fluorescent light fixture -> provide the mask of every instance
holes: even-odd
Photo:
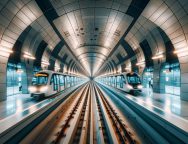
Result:
[[[145,61],[140,62],[136,63],[137,66],[144,65],[145,63]]]
[[[25,51],[24,50],[24,54],[28,55],[32,55],[31,54]]]
[[[60,67],[59,66],[55,66],[55,70],[60,70]]]
[[[34,61],[35,57],[24,54],[23,56],[24,58],[33,59]]]
[[[188,48],[184,48],[176,50],[172,53],[177,54],[185,52],[188,52]]]
[[[49,66],[47,65],[50,65],[50,63],[46,61],[42,61],[41,64]]]
[[[24,58],[33,59],[34,61],[35,57],[33,57],[30,53],[26,52],[25,51],[23,56]]]
[[[153,60],[158,59],[160,59],[164,57],[163,54],[158,55],[152,57]]]
[[[6,48],[0,48],[0,51],[5,52],[11,54],[9,53],[13,53],[14,52],[10,49]]]
[[[131,70],[131,67],[126,67],[125,70]]]

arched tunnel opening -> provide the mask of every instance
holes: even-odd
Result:
[[[5,143],[128,143],[188,143],[188,129],[187,125],[188,115],[187,109],[188,105],[188,0],[92,0],[88,1],[77,0],[0,0],[0,130],[0,142]],[[40,137],[36,136],[42,132],[45,133]],[[61,130],[57,130],[60,125]]]

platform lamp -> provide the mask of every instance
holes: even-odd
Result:
[[[35,57],[31,56],[33,55],[25,51],[23,53],[23,57],[28,60],[27,61],[28,65],[29,63],[29,59],[34,60],[35,60]]]
[[[181,57],[182,56],[187,56],[188,54],[188,48],[183,48],[175,50],[174,51],[173,53],[176,54]]]
[[[142,62],[138,62],[137,61],[136,66],[141,66],[145,65],[145,61],[140,61]]]
[[[43,58],[41,62],[41,66],[43,69],[47,69],[47,67],[51,64],[46,60],[44,59]]]
[[[0,50],[0,55],[3,56],[9,57],[10,54],[14,52],[10,49],[8,48],[1,47]]]
[[[152,60],[158,60],[158,64],[161,63],[164,56],[163,54],[158,54],[154,56],[153,55]]]

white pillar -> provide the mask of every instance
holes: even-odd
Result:
[[[6,100],[7,98],[7,88],[6,73],[7,67],[8,57],[6,57],[0,56],[0,101]]]

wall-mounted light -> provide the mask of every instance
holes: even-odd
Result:
[[[5,57],[9,57],[10,54],[14,52],[10,49],[1,47],[0,48],[0,55]]]
[[[50,65],[50,63],[46,61],[42,61],[41,64],[48,66]]]
[[[126,67],[125,70],[130,71],[131,71],[131,67]]]
[[[154,56],[152,58],[154,61],[156,59],[160,59],[164,57],[164,55],[162,54]]]
[[[145,63],[145,61],[141,61],[143,62],[137,62],[136,65],[138,66],[146,64]]]
[[[9,54],[14,52],[10,49],[6,48],[0,48],[0,51],[3,52],[8,53]]]
[[[55,70],[60,70],[60,67],[59,66],[55,66]]]
[[[30,59],[35,60],[35,56],[34,58],[30,53],[26,52],[25,51],[23,57],[26,58]]]
[[[176,54],[183,53],[185,52],[188,53],[188,48],[184,48],[176,50],[172,53]]]

